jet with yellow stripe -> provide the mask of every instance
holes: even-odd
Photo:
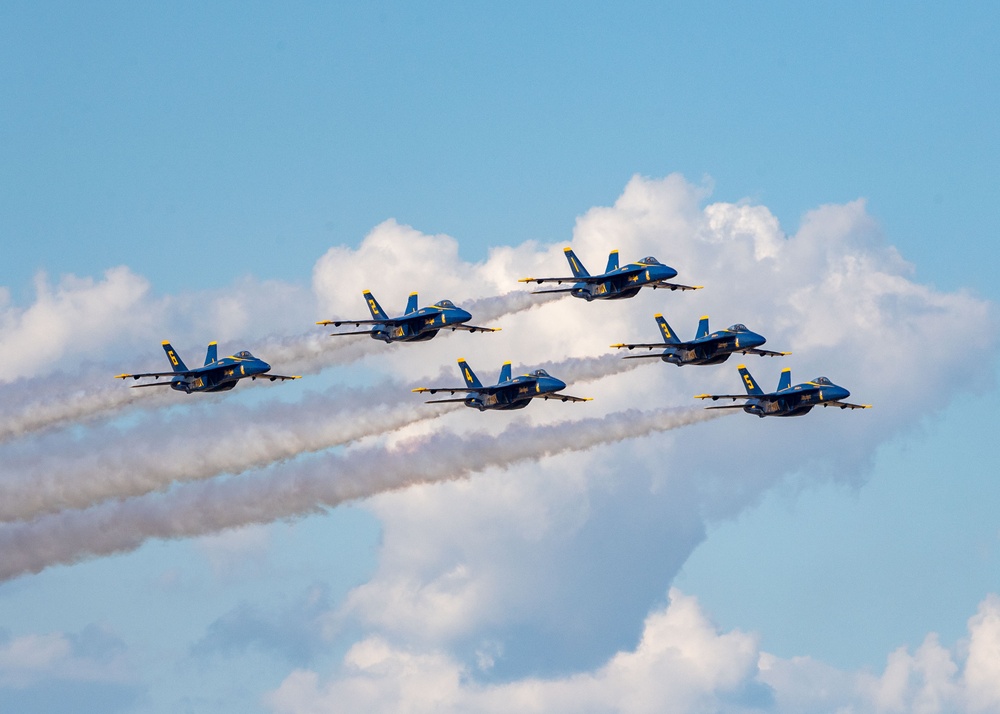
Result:
[[[331,325],[338,327],[345,325],[352,325],[356,327],[363,325],[372,325],[370,329],[360,331],[331,333],[331,336],[368,335],[372,338],[386,342],[418,342],[433,339],[441,329],[454,331],[461,330],[472,332],[498,332],[501,328],[489,328],[463,324],[472,319],[471,314],[455,305],[452,301],[445,299],[430,306],[418,309],[418,296],[416,292],[410,294],[404,315],[390,318],[381,307],[370,291],[366,290],[362,292],[373,319],[349,320],[326,320],[315,323],[322,326]]]
[[[700,320],[696,336],[692,341],[680,341],[661,314],[655,314],[655,319],[659,327],[663,343],[653,343],[613,344],[611,348],[628,349],[651,349],[664,348],[664,352],[657,354],[628,355],[623,359],[657,359],[680,366],[691,364],[696,365],[710,365],[725,362],[733,353],[752,354],[763,356],[788,356],[791,352],[778,352],[759,349],[767,340],[760,334],[750,331],[745,325],[738,323],[725,329],[709,333],[709,316],[703,316]]]
[[[564,283],[573,283],[573,287],[538,290],[532,294],[568,292],[574,297],[591,301],[597,299],[622,299],[634,297],[644,286],[656,289],[683,290],[697,290],[703,286],[691,286],[668,282],[678,274],[674,268],[661,263],[654,257],[648,256],[639,261],[619,267],[619,258],[617,249],[610,253],[605,272],[592,277],[570,247],[565,247],[564,251],[572,273],[572,277],[521,278],[518,282],[543,284],[552,283],[560,285]]]
[[[512,377],[511,362],[505,362],[502,366],[497,385],[483,386],[464,358],[459,360],[458,364],[466,383],[464,387],[430,388],[423,387],[411,390],[416,393],[429,393],[446,392],[453,394],[464,392],[466,396],[458,398],[430,400],[425,403],[461,403],[480,410],[512,410],[525,408],[534,399],[580,402],[590,401],[590,398],[582,398],[558,393],[567,386],[563,381],[551,376],[543,369],[538,369],[528,374]]]
[[[141,387],[168,386],[175,390],[187,392],[218,392],[233,389],[241,378],[289,381],[302,377],[270,374],[271,365],[244,350],[230,356],[219,359],[217,343],[213,342],[208,345],[204,366],[190,369],[184,363],[169,342],[165,341],[161,343],[173,370],[169,372],[157,372],[116,375],[116,379],[128,379],[153,378],[157,381],[133,385],[132,388]],[[171,377],[169,381],[158,381],[162,377]]]
[[[825,377],[818,377],[808,382],[791,386],[791,368],[783,368],[776,392],[766,394],[754,380],[745,365],[739,365],[738,369],[747,395],[712,395],[706,394],[696,395],[696,399],[720,399],[745,400],[743,404],[707,407],[707,409],[741,409],[762,418],[768,416],[790,417],[805,415],[815,406],[836,407],[843,409],[871,409],[871,404],[854,404],[842,401],[850,396],[850,392],[845,388],[835,384]]]

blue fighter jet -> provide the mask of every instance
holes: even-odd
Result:
[[[709,365],[725,362],[733,353],[754,354],[764,356],[787,356],[791,352],[775,352],[757,348],[766,342],[764,337],[751,331],[744,324],[735,324],[723,330],[709,333],[709,316],[703,316],[700,320],[695,340],[685,342],[679,340],[661,314],[656,314],[655,319],[660,329],[663,343],[613,344],[611,348],[624,348],[630,350],[638,348],[653,349],[666,347],[660,354],[628,355],[624,359],[658,358],[665,362],[681,366],[688,364],[701,365]]]
[[[590,301],[597,299],[619,299],[630,298],[636,295],[642,287],[662,288],[673,290],[696,290],[703,286],[690,286],[666,282],[677,275],[677,271],[671,267],[660,263],[656,258],[649,256],[620,268],[619,263],[618,251],[612,251],[609,256],[606,272],[592,277],[570,248],[566,247],[564,251],[574,277],[534,278],[522,278],[519,282],[543,284],[547,282],[559,284],[574,283],[573,287],[539,290],[534,290],[532,294],[569,292],[573,297],[581,298]]]
[[[169,342],[164,341],[162,345],[173,371],[116,375],[115,379],[139,378],[152,377],[158,380],[162,377],[171,377],[171,381],[138,384],[131,387],[169,386],[174,389],[188,393],[195,392],[218,392],[233,389],[240,379],[249,378],[254,381],[259,378],[271,381],[300,379],[300,376],[288,376],[269,374],[270,365],[245,350],[229,356],[218,359],[217,342],[209,343],[204,366],[189,370]]]
[[[860,405],[841,401],[851,395],[847,389],[834,384],[827,377],[818,377],[811,381],[791,387],[791,368],[783,368],[776,392],[764,393],[756,383],[744,365],[739,365],[738,370],[742,378],[747,395],[712,395],[706,394],[696,395],[696,399],[744,399],[744,403],[739,405],[711,406],[706,409],[740,409],[760,417],[771,416],[791,417],[805,415],[815,406],[836,407],[843,409],[864,409],[871,408],[870,404]]]
[[[590,401],[590,398],[583,398],[557,393],[567,386],[564,382],[551,376],[543,369],[536,370],[530,374],[522,375],[512,378],[511,363],[506,361],[502,366],[497,385],[483,386],[464,359],[459,359],[458,363],[466,383],[466,387],[446,388],[416,388],[412,392],[434,394],[438,392],[447,392],[451,394],[465,392],[466,396],[461,398],[430,400],[426,403],[461,403],[481,410],[512,410],[525,408],[532,399],[539,398],[544,400],[555,399],[562,401],[581,402]]]
[[[372,325],[371,329],[363,331],[331,333],[332,336],[358,335],[368,335],[372,338],[386,342],[416,342],[430,340],[442,329],[475,332],[498,332],[501,328],[488,328],[463,324],[472,319],[470,313],[458,307],[450,300],[442,300],[430,306],[418,309],[416,292],[410,294],[404,316],[389,318],[370,292],[365,290],[363,294],[373,319],[367,320],[326,320],[315,323],[319,325],[352,325],[356,327],[363,325]]]

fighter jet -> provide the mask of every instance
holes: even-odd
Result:
[[[416,292],[410,294],[404,316],[389,318],[370,292],[366,290],[362,293],[372,316],[371,320],[326,320],[315,323],[319,325],[352,325],[356,327],[363,325],[372,325],[371,330],[331,333],[332,336],[360,335],[369,334],[371,338],[387,342],[416,342],[430,340],[442,329],[476,332],[496,332],[501,328],[488,328],[463,324],[472,319],[471,314],[456,306],[451,300],[442,300],[430,306],[418,309]]]
[[[680,367],[687,364],[708,365],[725,362],[733,353],[754,354],[764,356],[785,356],[792,353],[763,350],[757,348],[766,342],[764,337],[749,330],[744,324],[735,324],[723,330],[709,333],[709,316],[703,316],[700,320],[696,336],[693,340],[685,342],[679,340],[661,314],[656,314],[655,319],[660,329],[663,343],[613,344],[611,348],[623,348],[631,350],[638,348],[652,349],[665,347],[664,351],[658,354],[628,355],[623,359],[657,358]]]
[[[175,390],[187,392],[218,392],[233,389],[240,379],[294,380],[302,377],[269,374],[270,365],[245,350],[219,360],[216,342],[211,342],[208,347],[204,366],[189,370],[169,342],[164,341],[162,345],[173,371],[115,375],[116,379],[137,379],[151,377],[158,380],[162,377],[172,377],[169,381],[138,384],[131,387],[168,386]]]
[[[430,400],[426,403],[461,403],[481,410],[511,410],[525,408],[532,399],[556,399],[561,401],[581,402],[590,401],[590,398],[583,398],[557,393],[567,386],[564,382],[551,376],[541,368],[531,373],[512,378],[511,363],[506,361],[502,366],[497,385],[483,386],[471,369],[465,359],[459,359],[458,363],[466,383],[466,387],[446,388],[416,388],[412,392],[434,394],[438,392],[447,392],[451,394],[466,392],[465,396],[461,398]]]
[[[838,407],[842,409],[864,409],[871,408],[870,404],[859,405],[841,401],[851,395],[847,389],[834,384],[827,377],[818,377],[811,381],[791,387],[791,368],[783,368],[776,392],[764,393],[756,383],[744,365],[739,365],[738,370],[742,378],[747,395],[712,395],[706,394],[696,395],[696,399],[720,399],[745,400],[743,404],[707,407],[707,409],[740,409],[760,417],[771,416],[787,417],[805,415],[815,406]]]
[[[703,286],[690,286],[666,282],[677,275],[677,271],[671,267],[660,263],[656,258],[649,256],[619,269],[618,250],[610,252],[606,270],[603,274],[591,276],[570,247],[565,247],[564,251],[574,277],[524,278],[518,282],[543,284],[547,282],[559,284],[574,283],[573,287],[539,290],[533,291],[533,294],[567,292],[576,297],[591,301],[597,299],[619,299],[630,298],[636,295],[642,287],[662,288],[673,290],[696,290]]]

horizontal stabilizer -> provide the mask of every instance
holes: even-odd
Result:
[[[567,293],[572,292],[575,288],[567,288],[563,289],[548,289],[532,291],[532,294],[557,293]]]

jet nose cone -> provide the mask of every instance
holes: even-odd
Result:
[[[559,391],[566,388],[566,383],[558,379],[552,378],[550,379],[551,385],[551,391]]]
[[[263,372],[267,372],[271,369],[271,365],[262,360],[260,360],[260,367]]]
[[[468,321],[472,319],[471,313],[465,310],[461,309],[456,309],[456,321],[460,322],[464,322]]]
[[[839,401],[848,398],[850,394],[849,390],[839,386],[837,386],[832,390],[834,399]]]
[[[766,343],[766,339],[761,335],[756,333],[750,332],[745,338],[748,343],[753,347],[758,347]]]
[[[677,276],[677,271],[672,268],[668,266],[663,265],[658,267],[657,272],[660,276],[661,280],[671,279]]]

